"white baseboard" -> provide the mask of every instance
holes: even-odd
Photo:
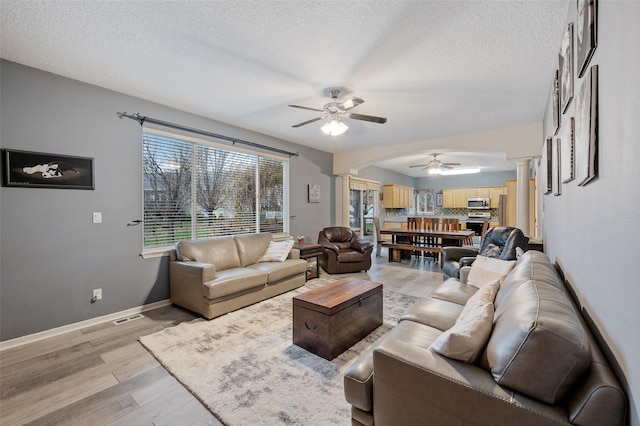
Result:
[[[106,315],[63,326],[28,335],[0,342],[0,352],[4,350],[17,347],[23,345],[59,335],[91,326],[118,319],[151,310],[170,305],[172,301],[169,299],[160,301]]]

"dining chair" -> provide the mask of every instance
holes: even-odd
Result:
[[[376,234],[376,242],[377,246],[376,251],[376,257],[380,257],[382,245],[386,243],[391,243],[391,240],[388,240],[384,238],[380,232],[381,227],[380,229],[379,218],[374,216],[373,221]]]

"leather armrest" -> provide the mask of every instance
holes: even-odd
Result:
[[[470,272],[471,268],[470,266],[464,266],[460,268],[460,283],[465,284],[467,284],[469,272]]]
[[[175,262],[170,262],[171,273],[176,277],[180,276],[197,279],[202,283],[215,279],[216,275],[216,268],[214,264],[200,262],[184,261],[177,261]]]
[[[478,248],[466,247],[460,247],[450,246],[441,248],[442,258],[443,262],[450,261],[459,261],[461,258],[471,256],[476,256],[478,252]]]
[[[373,249],[373,244],[368,241],[360,240],[356,240],[351,243],[351,248],[352,248],[362,253],[366,252],[369,248]]]
[[[332,251],[336,253],[337,254],[339,253],[339,249],[336,245],[328,243],[322,243],[322,245],[323,249],[327,249]]]
[[[476,259],[475,255],[474,257],[468,256],[466,256],[459,259],[460,267],[471,266],[475,260]]]
[[[300,250],[298,249],[292,248],[290,252],[289,251],[288,259],[293,259],[295,260],[300,259]]]

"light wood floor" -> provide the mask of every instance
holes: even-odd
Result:
[[[118,325],[108,322],[0,352],[0,425],[221,425],[217,419],[158,363],[138,342],[139,337],[194,319],[197,315],[173,306],[168,306],[143,313],[143,318]],[[348,274],[344,276],[359,276],[383,283],[385,289],[420,297],[425,296],[443,280],[438,264],[428,258],[388,264],[384,250],[382,256],[374,259],[372,269],[366,274]]]

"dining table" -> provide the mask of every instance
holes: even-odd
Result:
[[[391,235],[392,242],[384,245],[389,248],[389,262],[399,262],[402,258],[404,253],[410,253],[413,251],[427,252],[434,253],[438,255],[441,247],[450,246],[461,246],[466,243],[470,244],[476,231],[470,230],[449,231],[439,230],[410,229],[402,228],[390,228],[381,230],[379,234],[386,235]]]

